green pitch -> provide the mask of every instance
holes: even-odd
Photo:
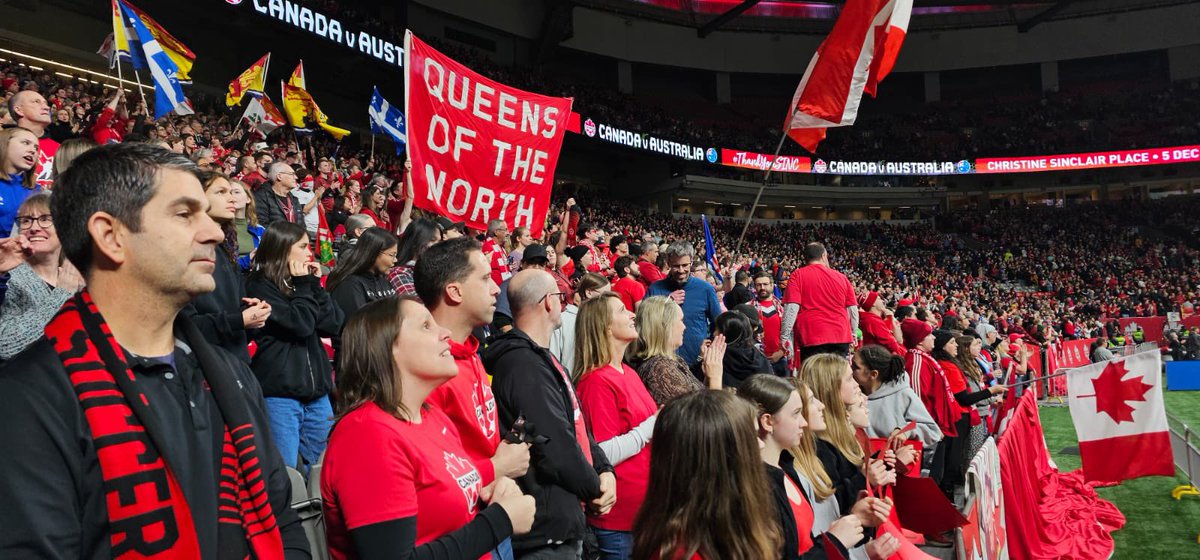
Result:
[[[1178,485],[1188,484],[1178,470],[1175,478],[1151,477],[1128,481],[1118,486],[1098,489],[1099,496],[1113,502],[1127,518],[1125,527],[1113,534],[1116,545],[1114,559],[1154,559],[1159,560],[1200,558],[1200,544],[1196,541],[1200,532],[1200,496],[1186,496],[1177,501],[1171,497],[1171,491]],[[1080,467],[1080,458],[1076,449],[1073,454],[1062,454],[1065,448],[1076,448],[1078,443],[1067,407],[1041,407],[1040,412],[1047,445],[1052,457],[1063,473]],[[1163,391],[1168,412],[1200,433],[1200,392],[1177,392]]]

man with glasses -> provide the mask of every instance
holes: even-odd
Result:
[[[493,318],[492,327],[495,332],[507,332],[511,327],[513,320],[512,312],[508,296],[508,288],[511,281],[511,277],[500,284],[500,292],[497,297],[496,308]],[[533,244],[524,249],[520,266],[520,270],[546,270],[549,262],[547,247],[539,244]]]
[[[286,221],[303,225],[303,205],[292,192],[297,186],[296,174],[292,167],[284,163],[273,163],[269,169],[269,183],[265,184],[255,192],[256,209],[259,225],[266,227],[277,221]]]
[[[698,359],[702,345],[712,329],[713,324],[722,311],[720,302],[712,285],[692,275],[693,262],[697,262],[695,248],[689,243],[676,241],[670,244],[665,251],[668,267],[667,277],[651,285],[647,291],[646,297],[659,296],[668,296],[683,308],[685,329],[683,345],[677,350],[678,355],[688,364],[692,364]]]
[[[516,480],[526,494],[534,496],[539,513],[529,534],[513,538],[514,551],[521,559],[581,559],[583,539],[587,531],[581,502],[592,512],[603,515],[615,502],[615,478],[611,464],[589,434],[566,368],[548,350],[552,331],[560,327],[566,295],[558,289],[555,279],[541,268],[523,268],[509,282],[509,301],[513,315],[513,329],[493,340],[483,352],[484,365],[493,376],[493,387],[501,425],[510,426],[523,417],[534,442],[530,450],[529,472]],[[543,246],[533,245],[525,249],[526,260],[530,257],[530,250]]]

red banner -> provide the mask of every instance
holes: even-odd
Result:
[[[1154,317],[1140,317],[1120,318],[1119,321],[1120,328],[1127,341],[1131,338],[1139,326],[1143,332],[1143,342],[1153,342],[1157,343],[1162,341],[1163,337],[1166,318],[1162,316],[1156,316]]]
[[[555,170],[571,111],[572,99],[551,97],[523,91],[488,79],[431,48],[409,32],[405,39],[406,73],[406,117],[416,206],[466,223],[471,228],[485,230],[491,219],[504,219],[510,231],[518,227],[528,227],[535,238],[541,235],[550,201]]]
[[[720,164],[727,166],[755,169],[765,171],[772,168],[773,172],[798,173],[807,173],[812,171],[811,159],[807,157],[788,155],[781,155],[775,158],[775,166],[771,167],[773,155],[768,154],[722,148]]]
[[[1009,559],[1028,560],[1054,558],[1110,558],[1114,547],[1111,533],[1124,525],[1124,517],[1113,504],[1098,497],[1092,484],[1085,482],[1079,470],[1063,474],[1051,463],[1039,417],[1036,399],[1030,394],[1020,399],[1008,425],[1008,430],[998,439],[998,446]]]
[[[1091,363],[1090,354],[1090,346],[1097,339],[1091,338],[1086,339],[1070,340],[1061,343],[1059,350],[1057,364],[1057,369],[1067,369],[1085,366]],[[1050,375],[1055,371],[1049,371]]]
[[[1139,166],[1191,162],[1200,161],[1200,145],[1165,148],[1055,155],[1008,158],[982,158],[976,160],[975,173],[996,173],[1033,172]]]

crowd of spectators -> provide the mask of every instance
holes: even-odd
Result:
[[[22,451],[0,465],[1,522],[0,551],[90,557],[142,545],[164,546],[171,556],[305,558],[314,552],[294,511],[288,467],[318,487],[332,557],[581,558],[757,558],[891,557],[909,535],[874,530],[889,519],[893,502],[863,493],[907,475],[934,478],[948,501],[962,507],[966,464],[993,429],[985,419],[1008,389],[996,370],[1027,376],[1025,350],[1005,340],[1044,343],[1098,332],[1107,317],[1161,313],[1195,301],[1200,260],[1192,223],[1197,197],[1059,208],[1017,207],[959,210],[919,224],[753,224],[737,252],[741,222],[714,219],[715,264],[706,259],[698,220],[645,212],[586,189],[557,193],[541,237],[494,220],[484,232],[416,209],[404,161],[282,131],[263,139],[216,113],[152,120],[142,103],[96,86],[12,65],[3,68],[7,126],[0,136],[5,196],[0,202],[0,271],[11,273],[0,319],[43,336],[5,347],[0,379],[0,423],[0,449]],[[694,488],[674,493],[680,470],[738,482],[739,488],[715,492],[726,514],[696,505]],[[149,474],[166,482],[113,508],[111,483]],[[166,512],[177,531],[152,532],[146,512]],[[883,442],[876,455],[858,444],[859,431]],[[932,530],[924,542],[948,545],[948,533]],[[735,453],[697,454],[732,441]],[[684,529],[671,519],[691,507]],[[338,239],[325,237],[322,214]]]

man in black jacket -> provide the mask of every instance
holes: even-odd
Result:
[[[568,374],[548,350],[551,332],[560,325],[564,294],[559,293],[554,278],[543,270],[523,270],[513,277],[509,284],[509,301],[514,317],[513,329],[494,340],[483,352],[484,365],[493,376],[493,386],[501,425],[512,425],[522,415],[536,435],[548,440],[532,446],[529,472],[517,481],[525,493],[536,497],[537,512],[531,533],[513,540],[514,550],[521,559],[577,559],[581,557],[583,539],[587,531],[581,502],[585,502],[589,512],[600,515],[606,514],[616,501],[614,469],[588,431]]]
[[[303,226],[303,206],[295,195],[291,192],[298,184],[295,170],[285,163],[275,163],[270,166],[269,183],[265,183],[254,192],[257,217],[260,225],[265,228],[277,221],[289,221]]]
[[[223,231],[206,215],[207,202],[193,164],[187,158],[147,144],[113,144],[84,153],[57,182],[51,208],[65,254],[87,279],[87,290],[68,301],[46,328],[46,335],[0,370],[0,447],[7,455],[0,465],[0,557],[109,558],[125,555],[160,558],[311,557],[304,530],[291,507],[290,480],[271,440],[258,385],[245,363],[207,342],[195,326],[178,312],[195,296],[214,290],[213,269]]]

